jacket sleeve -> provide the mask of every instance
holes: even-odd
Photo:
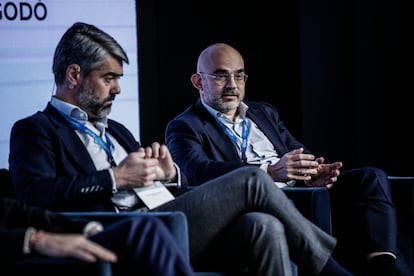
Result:
[[[81,233],[88,222],[87,220],[79,219],[71,219],[63,215],[40,208],[36,207],[30,207],[16,200],[4,197],[0,195],[0,241],[2,245],[0,248],[0,257],[14,257],[23,255],[23,247],[26,230],[30,227],[50,232],[75,233]]]

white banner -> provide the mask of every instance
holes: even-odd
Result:
[[[0,95],[1,99],[0,104],[0,168],[8,168],[8,162],[10,130],[14,122],[19,119],[30,115],[39,110],[43,110],[54,92],[54,83],[52,71],[52,62],[55,47],[63,34],[73,23],[80,21],[95,25],[113,36],[122,46],[127,53],[130,60],[130,65],[124,65],[124,75],[121,79],[121,94],[117,96],[110,117],[123,123],[131,130],[139,141],[139,127],[138,78],[136,8],[135,0],[79,0],[5,1],[0,0]]]

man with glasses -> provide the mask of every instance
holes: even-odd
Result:
[[[358,274],[363,272],[369,275],[394,275],[397,252],[396,245],[396,215],[391,196],[391,189],[385,173],[381,169],[371,167],[356,169],[340,173],[342,162],[326,164],[323,157],[316,157],[301,143],[297,141],[283,124],[276,109],[268,103],[244,100],[247,77],[242,56],[235,48],[223,43],[218,43],[209,46],[202,51],[197,61],[197,72],[191,75],[191,82],[199,92],[200,99],[168,123],[166,131],[166,142],[174,159],[189,179],[190,183],[202,183],[218,177],[236,169],[248,166],[259,167],[271,177],[277,186],[282,187],[299,185],[314,186],[326,186],[330,192],[333,217],[333,233],[338,239],[338,245],[335,250],[336,257],[351,271]]]

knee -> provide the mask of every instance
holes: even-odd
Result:
[[[359,183],[359,189],[362,189],[362,191],[366,191],[372,194],[382,195],[389,199],[391,194],[391,186],[386,173],[381,169],[374,167],[363,167],[363,168],[355,170],[356,174],[355,175],[360,178],[356,179],[350,179],[351,182],[352,180],[355,184]]]
[[[364,177],[366,180],[367,178],[369,183],[373,183],[380,187],[382,191],[386,193],[390,193],[391,191],[390,183],[389,183],[387,174],[382,170],[378,168],[374,167],[367,167],[365,168],[364,169]]]
[[[255,236],[263,236],[270,237],[273,239],[280,236],[285,236],[285,228],[283,224],[275,217],[269,214],[257,212],[252,212],[246,214],[241,217],[241,219],[247,232]]]
[[[242,183],[248,183],[252,184],[256,187],[258,188],[264,184],[264,186],[269,185],[272,187],[276,187],[271,177],[263,170],[256,166],[244,166],[232,172],[237,176],[238,181],[235,182]],[[244,181],[239,181],[241,180],[246,180]]]
[[[242,167],[237,169],[233,172],[241,176],[252,177],[263,177],[268,174],[263,170],[256,166],[244,166]]]
[[[129,232],[132,233],[155,233],[163,231],[165,226],[163,222],[158,218],[150,216],[133,216],[123,219],[118,223],[122,225],[126,232],[125,233]]]
[[[387,174],[381,169],[374,167],[366,167],[362,170],[366,173],[364,174],[374,178],[381,179],[387,179]]]

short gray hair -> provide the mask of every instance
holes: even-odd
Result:
[[[52,68],[56,85],[61,85],[64,83],[67,67],[71,64],[78,64],[82,69],[82,74],[86,77],[92,71],[101,65],[109,55],[115,58],[122,64],[122,62],[129,63],[129,61],[126,53],[117,41],[107,33],[92,25],[80,22],[76,22],[66,31],[60,40],[55,50]]]

